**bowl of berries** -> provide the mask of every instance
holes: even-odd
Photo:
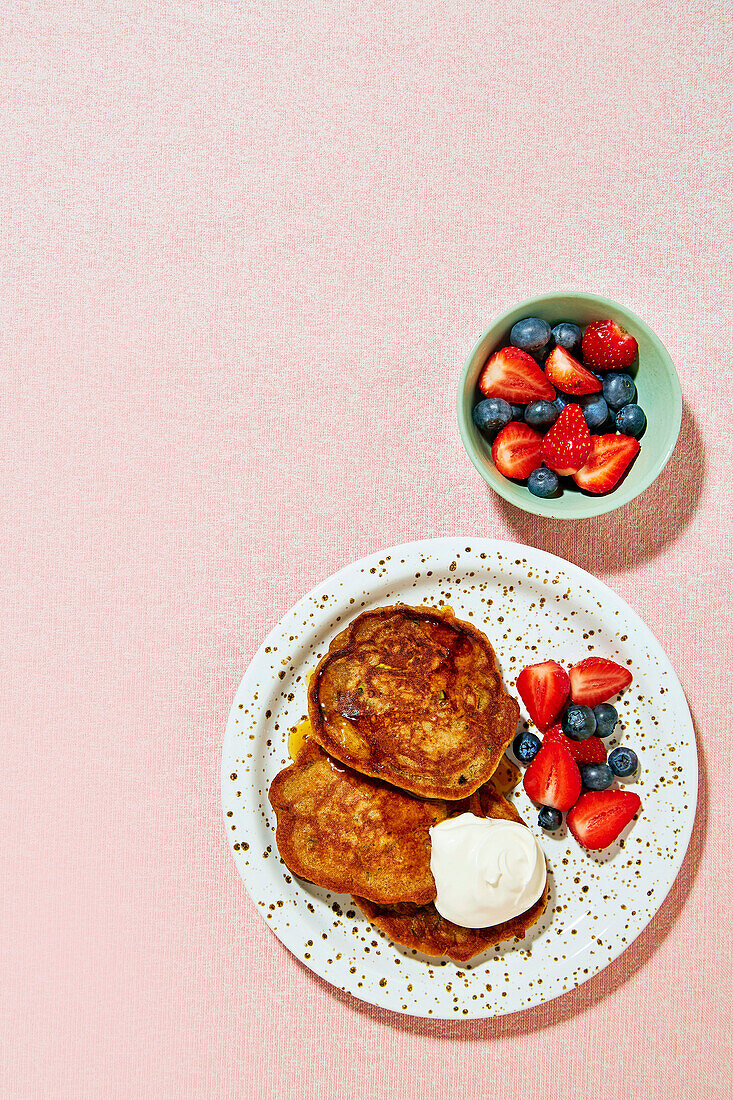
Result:
[[[471,461],[488,484],[508,502],[533,514],[565,519],[589,518],[617,509],[635,498],[654,482],[670,458],[679,435],[682,411],[681,387],[672,361],[660,339],[641,319],[620,304],[592,294],[557,294],[532,297],[498,317],[479,339],[465,363],[459,384],[458,417],[461,437]]]

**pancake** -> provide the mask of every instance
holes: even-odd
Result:
[[[336,759],[365,775],[379,778],[422,797],[455,800],[469,796],[491,777],[516,731],[519,705],[505,692],[492,646],[484,634],[470,624],[459,621],[450,611],[399,605],[364,612],[335,638],[309,681],[308,705],[313,737]]]
[[[445,801],[423,801],[393,787],[357,773],[331,760],[318,744],[308,738],[294,763],[275,776],[268,795],[277,817],[276,843],[284,863],[296,875],[333,892],[358,894],[377,904],[391,904],[409,901],[426,903],[437,895],[430,867],[430,827],[449,816]]]
[[[369,920],[386,934],[394,942],[433,957],[447,956],[457,962],[465,963],[488,948],[513,938],[522,939],[530,928],[540,919],[547,905],[548,887],[547,883],[542,897],[526,912],[499,925],[477,929],[467,929],[454,924],[441,916],[432,902],[424,905],[405,903],[398,906],[383,906],[361,897],[354,897],[355,902]],[[470,811],[478,815],[523,823],[519,813],[488,783],[471,800]]]

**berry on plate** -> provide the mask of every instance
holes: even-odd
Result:
[[[608,700],[629,685],[633,678],[631,672],[626,668],[609,659],[591,656],[579,662],[570,669],[570,694],[574,703],[581,703],[589,707],[593,707]]]
[[[595,791],[608,789],[611,785],[614,778],[614,774],[608,764],[604,763],[590,763],[580,765],[580,772],[583,785],[586,789]]]
[[[618,714],[615,708],[610,704],[605,702],[597,705],[593,708],[596,719],[597,729],[598,736],[604,738],[611,736],[618,720]]]
[[[511,405],[502,398],[488,398],[481,401],[474,407],[472,415],[474,423],[480,430],[488,432],[495,432],[506,426],[513,418]]]
[[[577,357],[581,351],[582,335],[580,327],[574,323],[566,322],[560,322],[552,329],[552,333],[556,346],[561,346]]]
[[[515,757],[521,764],[529,764],[534,758],[540,750],[542,746],[541,740],[534,734],[528,731],[524,731],[516,735],[512,743],[512,750]]]
[[[563,347],[558,346],[550,354],[545,365],[545,372],[547,377],[554,386],[566,393],[574,395],[580,395],[598,392],[603,389],[604,385]]]
[[[646,425],[646,417],[643,411],[639,405],[634,403],[630,403],[621,408],[616,414],[615,421],[617,429],[620,433],[638,438],[642,433]]]
[[[633,363],[638,351],[637,341],[617,323],[611,320],[603,320],[589,323],[582,338],[582,350],[584,361],[587,366],[603,370],[622,370],[627,368]]]
[[[636,395],[635,383],[629,374],[610,372],[605,377],[602,385],[603,395],[609,407],[615,411],[633,402]]]
[[[559,415],[560,410],[555,403],[542,399],[528,404],[524,412],[524,419],[531,427],[548,427],[554,423]]]
[[[551,743],[543,747],[525,772],[523,783],[525,791],[532,800],[544,806],[549,806],[559,810],[566,810],[575,804],[580,794],[582,786],[580,774],[576,763],[569,751],[557,743]]]
[[[542,437],[529,426],[520,422],[512,421],[499,432],[492,447],[492,457],[498,471],[506,477],[525,479],[541,464]]]
[[[580,797],[567,816],[567,823],[573,835],[578,842],[589,850],[598,850],[606,847],[616,840],[641,807],[639,796],[631,792],[615,790],[588,791]],[[540,753],[533,764],[540,760],[542,753]],[[524,776],[526,781],[529,772]]]
[[[639,442],[631,436],[608,434],[589,437],[592,441],[589,453],[584,464],[573,473],[574,480],[581,489],[596,494],[607,493],[617,485],[640,450]],[[548,435],[557,428],[557,423]],[[546,461],[543,448],[543,460]]]
[[[478,381],[478,387],[485,397],[500,397],[511,403],[525,404],[541,399],[552,401],[555,397],[555,391],[538,364],[527,352],[515,347],[506,347],[494,353],[484,367]]]
[[[543,745],[554,741],[565,746],[579,765],[592,763],[597,764],[606,763],[606,749],[599,736],[592,735],[580,741],[569,738],[563,731],[561,723],[556,723],[547,730],[543,737]]]
[[[545,321],[536,317],[529,317],[516,322],[510,331],[510,344],[529,352],[535,352],[547,345],[550,339],[551,331],[549,324]]]
[[[570,738],[581,742],[596,733],[596,722],[594,713],[588,705],[573,703],[566,710],[562,719],[562,731]]]
[[[559,482],[558,475],[544,466],[540,466],[529,475],[528,484],[529,492],[540,498],[549,498],[555,496],[559,487]]]
[[[623,746],[619,746],[610,753],[608,760],[609,765],[613,773],[618,777],[625,778],[633,774],[637,771],[639,761],[636,753],[630,748]]]
[[[554,722],[567,700],[570,688],[569,678],[565,671],[557,662],[551,660],[524,668],[517,678],[516,687],[532,720],[540,730],[544,730]]]
[[[562,823],[562,813],[553,807],[545,806],[539,811],[538,818],[538,823],[545,831],[553,831],[559,828]]]
[[[556,422],[543,439],[541,452],[542,462],[561,476],[575,474],[583,468],[591,456],[592,438],[580,407],[576,404],[566,404]]]

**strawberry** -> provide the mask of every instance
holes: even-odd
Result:
[[[575,482],[581,488],[594,494],[607,493],[617,485],[641,448],[638,440],[630,436],[609,434],[592,437],[592,444],[585,463],[573,475]]]
[[[603,370],[625,370],[633,363],[638,351],[636,339],[617,323],[611,320],[595,321],[588,325],[582,339],[582,351],[585,363],[592,368]]]
[[[582,395],[601,391],[604,385],[562,346],[558,345],[553,350],[547,359],[545,365],[545,372],[547,377],[554,386],[566,393],[576,395]]]
[[[581,776],[575,761],[569,751],[560,744],[553,742],[543,747],[531,763],[525,773],[523,784],[525,791],[532,800],[544,806],[550,806],[561,811],[568,810],[578,800],[582,786]]]
[[[561,476],[575,473],[585,465],[591,452],[591,436],[580,406],[572,403],[565,406],[556,422],[543,439],[542,452],[542,460],[551,469]]]
[[[567,815],[567,824],[576,840],[586,848],[592,850],[598,850],[606,847],[616,840],[640,808],[641,803],[638,795],[632,792],[608,789],[599,791],[591,791],[582,795]]]
[[[478,381],[478,387],[486,397],[500,397],[511,403],[526,404],[539,399],[554,400],[556,392],[537,363],[527,352],[515,347],[506,347],[494,353],[484,367]]]
[[[551,660],[539,664],[528,666],[519,674],[516,684],[517,689],[526,707],[531,718],[540,730],[544,730],[557,718],[567,699],[570,689],[569,677],[565,671],[557,662]]]
[[[631,672],[626,668],[607,658],[591,656],[574,665],[569,672],[571,699],[576,703],[580,703],[592,707],[607,701],[630,684],[633,678]]]
[[[562,729],[561,724],[557,723],[548,729],[543,737],[543,746],[553,742],[563,745],[571,754],[578,764],[597,763],[606,763],[606,748],[600,737],[593,735],[582,741],[576,741],[568,738]]]
[[[492,447],[492,457],[498,471],[506,477],[525,479],[541,464],[540,454],[542,445],[542,437],[526,424],[519,422],[511,422],[502,429],[497,436]]]

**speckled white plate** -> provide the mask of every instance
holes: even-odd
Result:
[[[398,1012],[436,1018],[495,1016],[528,1008],[578,986],[611,962],[640,934],[664,900],[680,868],[691,833],[697,798],[697,758],[690,714],[679,681],[661,647],[636,613],[598,579],[558,557],[518,544],[467,537],[426,540],[392,548],[344,568],[297,603],[268,636],[245,673],[230,714],[223,747],[222,792],[226,828],[236,865],[259,911],[281,942],[318,975],[358,998]],[[288,761],[288,732],[306,713],[306,679],[336,632],[364,609],[396,602],[450,604],[458,617],[474,621],[492,640],[509,691],[523,665],[552,657],[567,666],[592,652],[629,665],[635,680],[618,702],[620,721],[615,740],[633,746],[641,761],[640,773],[628,787],[639,792],[643,810],[621,840],[603,853],[589,854],[579,847],[564,826],[557,834],[545,835],[536,823],[537,812],[520,787],[513,801],[545,850],[550,871],[550,900],[547,912],[523,942],[500,945],[464,965],[428,959],[395,945],[363,917],[348,897],[329,893],[293,878],[279,858],[275,842],[275,819],[266,795],[272,778]]]

